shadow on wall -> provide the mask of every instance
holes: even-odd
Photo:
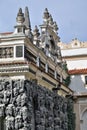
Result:
[[[82,113],[81,120],[81,130],[87,130],[87,109],[86,107]]]
[[[83,92],[87,92],[87,87],[86,89],[85,84],[82,79],[81,75],[76,75],[74,76],[75,75],[71,76],[71,82],[69,86],[74,92],[78,93],[78,94],[82,92],[83,94]]]

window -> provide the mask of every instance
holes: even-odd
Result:
[[[36,60],[37,58],[34,54],[27,50],[26,46],[25,49],[24,54],[25,56],[23,57],[28,58],[26,59],[34,63],[35,64],[36,64]]]
[[[16,46],[16,57],[23,57],[23,46]]]
[[[85,76],[85,83],[87,86],[87,76]]]
[[[22,28],[18,28],[18,33],[22,32]]]

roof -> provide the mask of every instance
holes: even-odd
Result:
[[[12,32],[3,32],[5,33],[0,33],[0,35],[8,35],[14,33]]]
[[[84,69],[76,69],[70,70],[67,72],[71,75],[75,75],[78,74],[76,75],[81,74],[87,74],[87,68],[82,68]]]

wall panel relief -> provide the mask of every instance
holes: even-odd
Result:
[[[4,48],[0,48],[0,58],[12,58],[14,53],[13,50],[15,48],[11,47],[2,47]]]

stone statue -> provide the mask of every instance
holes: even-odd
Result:
[[[16,99],[17,106],[20,107],[21,105],[21,95],[18,95]]]
[[[17,130],[21,128],[22,126],[22,117],[19,115],[18,114],[15,118],[15,129]]]
[[[27,104],[27,97],[25,93],[23,93],[21,97],[21,105],[22,107]]]
[[[12,129],[10,130],[14,130],[14,123],[13,110],[13,105],[11,104],[9,104],[6,109],[6,116],[5,121],[6,119],[6,126],[7,130]]]
[[[21,113],[23,121],[24,121],[28,120],[28,110],[26,106],[22,107],[20,111],[21,111]]]
[[[8,115],[8,117],[7,115],[5,119],[6,121],[6,130],[11,130],[9,129],[14,130],[14,117]]]
[[[4,84],[4,103],[6,104],[10,103],[12,91],[11,84],[11,82],[7,80]]]
[[[15,87],[13,91],[15,97],[17,97],[19,93],[19,91],[18,87]]]

